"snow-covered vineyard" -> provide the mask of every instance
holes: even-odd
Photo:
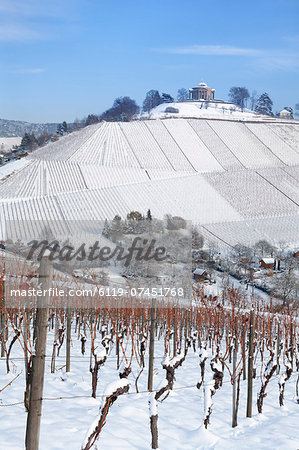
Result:
[[[73,220],[85,221],[111,219],[117,214],[123,217],[132,209],[144,213],[150,208],[154,216],[161,218],[167,213],[181,216],[200,225],[204,234],[211,239],[231,245],[241,242],[251,244],[261,239],[287,243],[294,247],[298,244],[299,164],[299,125],[294,121],[285,122],[275,119],[265,121],[243,120],[169,118],[137,121],[127,123],[101,123],[70,134],[34,152],[24,159],[0,168],[0,207],[3,227],[4,218],[8,220],[27,220],[29,229],[35,230],[35,221],[41,221],[43,227],[50,227],[50,222],[56,220],[62,228],[69,229]]]
[[[0,262],[0,422],[1,448],[17,450],[37,448],[54,450],[77,449],[199,449],[298,449],[297,414],[299,400],[298,311],[297,305],[270,299],[266,292],[261,299],[246,285],[235,286],[228,275],[219,276],[214,283],[194,282],[192,293],[178,297],[137,294],[141,278],[121,277],[122,285],[131,289],[118,295],[110,293],[96,275],[82,279],[73,272],[52,271],[50,260],[45,256],[40,265],[13,255],[6,249]],[[120,215],[123,219],[132,210],[162,218],[167,214],[184,217],[199,225],[204,236],[222,245],[253,244],[262,239],[298,247],[299,211],[299,128],[295,121],[285,122],[275,119],[257,122],[246,116],[246,121],[194,118],[171,118],[143,120],[126,123],[100,123],[67,135],[20,160],[0,168],[0,218],[1,236],[20,238],[76,236],[107,240],[106,236],[99,236],[99,222]],[[41,287],[49,290],[40,303],[36,294],[29,295],[29,290]],[[45,378],[44,391],[40,379],[42,372]],[[32,446],[40,434],[40,446]],[[26,293],[26,298],[19,295],[17,289]],[[41,427],[35,424],[41,417]]]
[[[293,449],[298,449],[298,363],[296,319],[286,308],[278,311],[254,297],[251,310],[240,292],[227,288],[219,298],[208,300],[201,289],[195,294],[193,306],[186,308],[161,301],[152,309],[146,306],[136,308],[131,300],[120,299],[117,308],[107,308],[102,297],[95,309],[78,309],[51,308],[47,317],[48,328],[40,442],[40,449],[62,450],[119,449],[144,449],[151,448],[200,450],[223,449]],[[20,307],[6,311],[4,323],[8,331],[5,349],[0,359],[0,426],[2,449],[21,450],[24,446],[33,345],[33,331],[36,309]],[[153,377],[150,383],[149,371]]]

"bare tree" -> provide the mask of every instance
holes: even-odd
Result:
[[[237,87],[235,86],[230,88],[229,95],[229,99],[234,103],[241,107],[242,111],[245,107],[248,99],[250,97],[248,89],[244,87]]]
[[[257,91],[255,90],[253,90],[251,95],[250,98],[250,108],[253,112],[254,111],[257,101],[258,97],[257,95]]]
[[[184,88],[182,88],[178,90],[177,97],[177,101],[179,102],[183,102],[187,100],[188,98],[188,91]]]
[[[295,258],[291,255],[289,255],[284,262],[285,266],[285,269],[281,277],[277,278],[275,288],[275,293],[283,302],[283,304],[287,304],[295,296],[295,292],[297,285],[297,279],[295,271]]]

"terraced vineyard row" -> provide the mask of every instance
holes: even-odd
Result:
[[[62,230],[91,233],[98,232],[99,227],[88,225],[120,214],[124,218],[130,210],[138,210],[144,215],[149,208],[155,217],[161,218],[166,214],[178,215],[206,227],[204,234],[212,238],[232,244],[239,240],[251,242],[264,238],[296,242],[294,229],[299,228],[298,206],[299,202],[299,157],[297,149],[299,140],[298,126],[294,124],[241,122],[220,120],[173,119],[137,121],[128,123],[104,123],[91,126],[67,136],[0,170],[0,204],[2,208],[2,231],[4,220],[13,221],[29,220],[23,230],[32,229],[36,235],[60,222]],[[80,221],[81,231],[74,225],[74,221]]]
[[[35,152],[30,156],[35,159],[66,160],[108,166],[134,167],[204,172],[227,170],[244,167],[249,168],[294,165],[299,163],[298,148],[298,126],[289,124],[261,123],[244,123],[231,121],[217,120],[175,119],[137,121],[128,123],[106,123],[93,125],[64,137]]]

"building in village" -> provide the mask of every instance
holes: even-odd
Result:
[[[207,274],[206,270],[197,268],[193,272],[193,277],[195,281],[201,282],[207,279]]]
[[[274,269],[274,266],[275,262],[274,258],[264,258],[260,260],[260,267],[264,269]]]
[[[292,115],[291,111],[288,111],[290,110],[284,108],[279,114],[279,117],[283,119],[292,119]]]

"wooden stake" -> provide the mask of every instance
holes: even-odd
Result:
[[[253,375],[253,366],[254,346],[254,342],[255,320],[255,314],[253,310],[251,310],[250,313],[250,321],[249,338],[249,342],[248,365],[248,373],[247,396],[247,417],[251,418],[252,416],[252,403],[253,387],[252,383]]]
[[[242,341],[241,346],[242,344],[242,350],[243,368],[243,380],[246,380],[246,337],[245,326],[244,317],[243,315],[242,333],[241,337]]]
[[[234,340],[233,361],[233,398],[232,419],[232,427],[236,427],[237,425],[237,379],[236,368],[237,364],[238,346],[238,339],[235,332]]]
[[[71,348],[71,314],[70,299],[68,296],[67,305],[67,333],[66,352],[66,372],[70,372]]]
[[[5,293],[5,279],[2,279],[2,289],[0,289],[0,294],[2,294],[0,298],[0,310],[1,308],[0,315],[0,333],[2,337],[1,338],[1,357],[5,358],[6,354],[6,349],[5,345],[7,338],[7,332],[5,316],[4,312],[5,306],[5,298],[6,300]],[[6,276],[5,271],[5,258],[4,261],[4,276]]]
[[[44,292],[43,296],[37,297],[37,309],[35,326],[36,328],[35,355],[33,355],[32,366],[32,372],[30,398],[29,410],[27,418],[26,435],[25,441],[27,450],[38,450],[39,446],[40,425],[42,410],[42,401],[44,381],[44,374],[46,351],[47,330],[49,310],[49,303],[50,295],[49,290],[52,283],[52,264],[48,255],[43,257],[40,264],[39,279],[39,288]]]
[[[149,362],[148,383],[148,390],[151,392],[153,389],[153,379],[154,357],[154,344],[155,338],[156,316],[156,299],[152,299],[151,314],[151,318],[150,335],[150,339],[149,358]]]
[[[117,365],[117,370],[119,370],[119,339],[118,332],[116,332],[116,349]]]
[[[277,368],[276,370],[277,376],[280,372],[280,363],[279,365],[280,357],[280,351],[281,353],[280,342],[281,337],[280,334],[280,327],[278,323],[277,335],[276,352],[276,360]]]
[[[176,355],[176,338],[177,332],[176,323],[175,312],[175,308],[174,310],[173,327],[173,357],[177,356]]]

